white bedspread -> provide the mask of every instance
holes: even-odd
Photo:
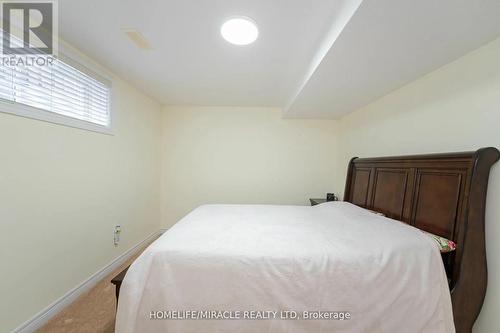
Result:
[[[310,207],[298,206],[246,205],[205,205],[194,210],[152,244],[131,266],[121,287],[115,332],[221,333],[265,332],[269,333],[370,332],[454,332],[450,295],[440,254],[433,241],[416,229],[384,217],[379,216],[348,203],[333,202]],[[216,320],[150,319],[150,317],[201,315],[208,310],[241,319]],[[349,320],[304,320],[304,311],[325,311],[335,318],[335,311],[349,312]],[[295,311],[299,319],[280,319],[285,314],[282,310]],[[248,316],[268,313],[268,318],[249,320]],[[248,311],[276,311],[275,319],[272,312],[252,312]]]

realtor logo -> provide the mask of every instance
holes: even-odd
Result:
[[[57,44],[57,23],[56,0],[50,0],[38,1],[40,0],[22,1],[10,0],[12,1],[1,1],[2,33],[2,54],[5,56],[20,55],[27,56],[31,55],[36,56],[56,56]]]

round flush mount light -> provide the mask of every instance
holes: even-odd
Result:
[[[237,45],[247,45],[252,43],[258,38],[259,32],[256,23],[251,19],[247,17],[233,17],[225,22],[221,27],[220,31],[223,38],[230,43]]]

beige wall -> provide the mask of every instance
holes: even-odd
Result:
[[[340,155],[337,188],[343,187],[348,159],[352,156],[362,157],[437,152],[474,150],[486,146],[495,146],[500,149],[500,39],[386,96],[366,107],[343,118],[339,125],[341,130],[339,139]],[[486,224],[489,277],[488,291],[482,312],[475,326],[475,332],[496,332],[500,326],[500,318],[498,314],[500,307],[500,162],[494,166],[490,179],[487,206],[487,219]]]
[[[205,107],[165,107],[163,114],[163,137],[162,141],[163,163],[162,219],[164,228],[170,226],[187,213],[199,205],[207,203],[257,203],[306,205],[310,197],[324,196],[326,192],[334,190],[334,166],[336,158],[336,132],[335,121],[297,120],[283,120],[279,109],[267,108]]]
[[[112,107],[115,135],[111,136],[0,113],[0,318],[0,332],[9,332],[89,277],[121,254],[159,229],[160,165],[160,105],[153,101],[116,77],[113,82]],[[113,244],[113,232],[115,224],[121,224],[123,232],[120,245],[115,248]]]

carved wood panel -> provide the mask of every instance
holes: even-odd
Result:
[[[454,233],[460,207],[461,194],[464,184],[464,173],[457,170],[439,170],[419,169],[417,173],[412,222],[414,226],[443,236],[451,239],[455,238]]]
[[[351,198],[351,202],[357,205],[364,207],[368,207],[368,195],[370,187],[371,173],[371,169],[363,169],[359,168],[361,169],[356,169],[354,174],[353,189]]]
[[[409,180],[409,171],[401,169],[376,169],[372,194],[372,199],[370,207],[374,210],[385,214],[386,216],[400,220],[403,220],[403,215]]]

